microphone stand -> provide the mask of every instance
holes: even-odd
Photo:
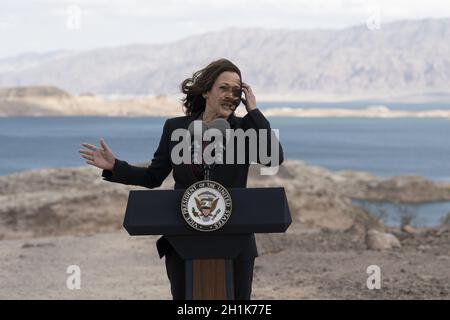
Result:
[[[212,128],[217,129],[221,131],[223,136],[226,132],[226,128],[227,129],[231,128],[227,121],[222,119],[221,120],[215,119],[209,128]],[[210,179],[211,173],[216,165],[215,159],[214,162],[210,164],[204,163],[202,164],[204,177],[204,180],[209,181]],[[221,151],[221,155],[225,148],[222,140],[220,144]],[[204,149],[203,146],[203,141],[202,143],[202,149],[201,147],[202,153]],[[216,143],[218,142],[213,142]]]
[[[204,180],[209,181],[210,179],[211,172],[212,172],[216,164],[217,163],[210,164],[206,164],[206,162],[203,166]]]
[[[210,180],[210,176],[211,166],[207,164],[204,164],[203,168],[204,176],[204,180],[208,181]]]

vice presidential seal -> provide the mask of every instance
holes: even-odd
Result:
[[[195,183],[188,188],[183,195],[181,203],[181,208],[182,214],[187,223],[193,228],[200,231],[212,231],[217,230],[225,224],[231,215],[232,207],[232,200],[230,194],[227,189],[217,182],[209,180],[203,180]]]

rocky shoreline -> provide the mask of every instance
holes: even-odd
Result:
[[[448,269],[450,258],[450,229],[447,224],[434,228],[389,228],[353,204],[351,199],[419,202],[424,201],[450,200],[450,184],[431,182],[419,177],[398,177],[382,179],[363,172],[334,172],[298,161],[285,161],[276,176],[260,176],[258,166],[251,167],[248,187],[284,186],[294,221],[286,234],[257,234],[257,240],[260,256],[255,267],[255,299],[361,298],[365,299],[392,298],[429,298],[450,299],[450,273]],[[121,226],[129,190],[142,188],[111,183],[102,180],[99,169],[87,167],[33,170],[0,177],[0,254],[1,282],[6,291],[0,290],[0,298],[20,298],[53,297],[58,299],[85,298],[126,298],[165,299],[170,297],[163,263],[157,259],[154,243],[157,237],[129,237]],[[101,283],[98,288],[73,295],[51,278],[52,285],[42,287],[42,279],[29,282],[15,279],[17,272],[32,278],[35,266],[50,270],[76,259],[93,269],[108,260],[120,261],[118,265],[108,264],[106,274],[113,274],[113,288],[125,288],[121,290],[108,289],[111,280],[99,271],[91,271],[97,276],[92,281]],[[366,267],[373,264],[379,265],[386,272],[383,284],[385,290],[371,291],[365,288]],[[147,285],[136,291],[137,282],[130,281],[130,277],[141,277],[147,279]],[[160,188],[173,188],[173,180],[170,176]]]
[[[0,239],[36,237],[47,235],[58,235],[106,232],[120,229],[129,190],[145,188],[110,183],[102,180],[99,169],[87,167],[52,169],[42,169],[23,172],[0,177]],[[420,177],[407,176],[382,179],[363,172],[332,172],[324,168],[307,165],[299,161],[286,161],[275,176],[262,176],[258,174],[259,168],[253,165],[250,170],[248,187],[283,186],[286,191],[294,221],[310,227],[346,230],[359,220],[373,223],[373,219],[352,203],[352,199],[407,202],[414,203],[432,201],[450,201],[450,185],[442,182],[433,182]],[[173,179],[170,175],[160,188],[169,189],[173,187]]]

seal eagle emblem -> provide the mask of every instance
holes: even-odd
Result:
[[[181,203],[181,210],[184,218],[188,225],[197,230],[202,231],[212,231],[220,229],[228,220],[231,214],[232,208],[232,202],[230,194],[227,189],[217,182],[209,180],[203,180],[193,184],[184,192]]]

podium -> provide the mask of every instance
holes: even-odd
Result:
[[[215,299],[230,300],[234,299],[233,272],[233,259],[237,257],[244,241],[253,233],[284,233],[292,222],[284,188],[227,188],[231,195],[233,204],[232,213],[226,224],[218,230],[208,232],[195,230],[187,224],[181,213],[181,201],[184,191],[180,189],[170,190],[140,190],[130,191],[123,226],[131,236],[148,235],[164,235],[185,262],[186,282],[185,286],[186,290],[185,298],[197,300],[211,300]]]

